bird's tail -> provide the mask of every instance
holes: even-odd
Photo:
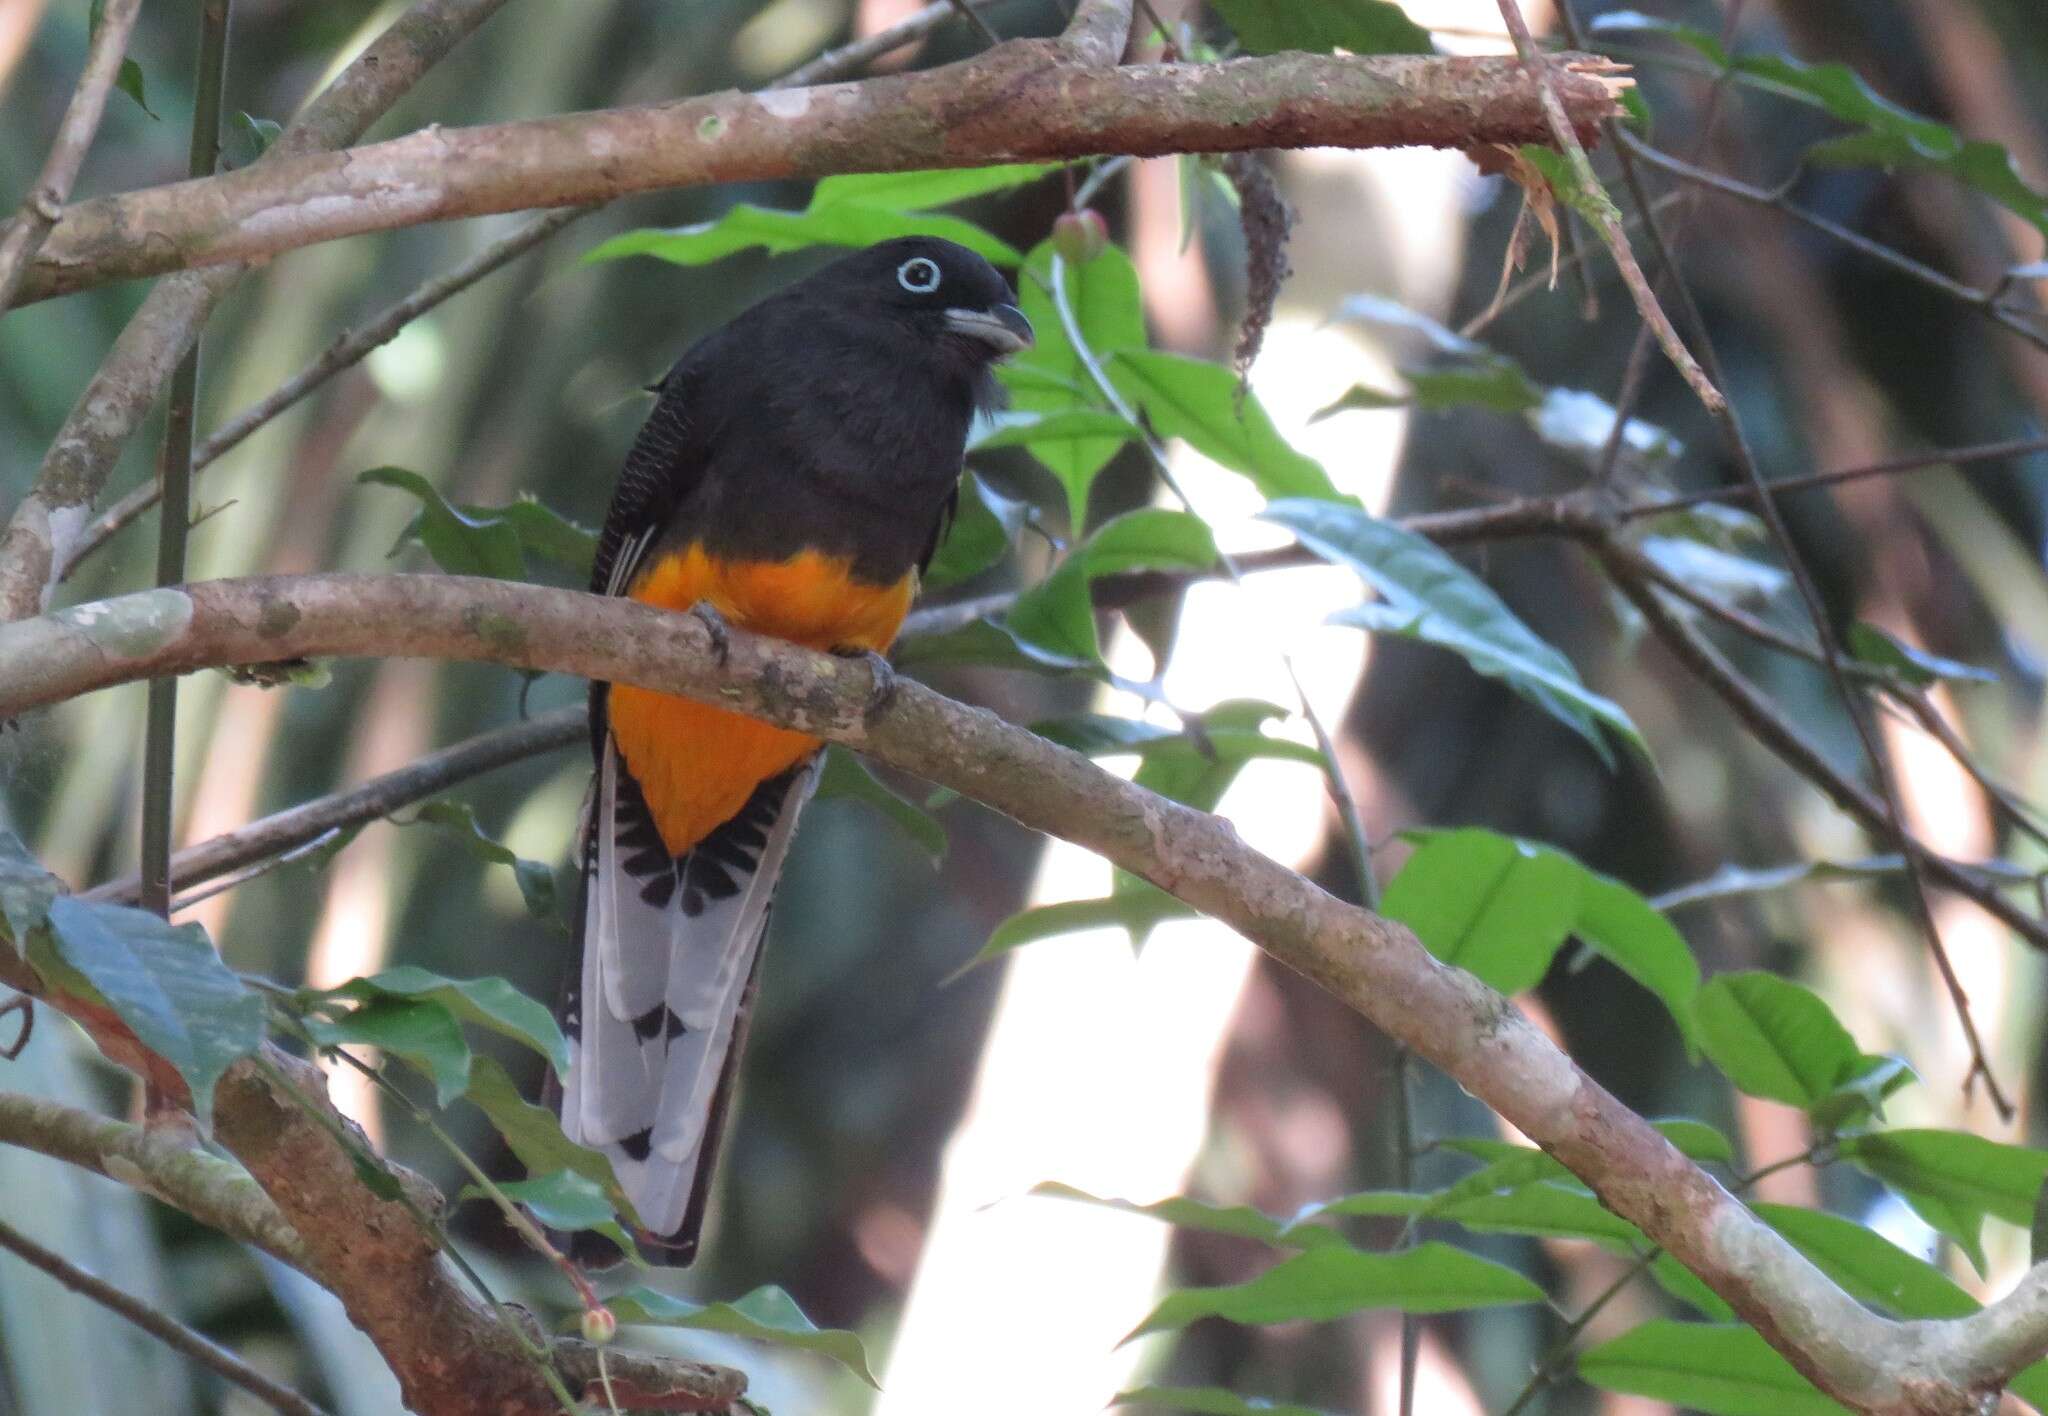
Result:
[[[672,1264],[688,1264],[696,1252],[720,1137],[748,1027],[771,898],[801,810],[816,783],[816,755],[760,785],[739,812],[678,859],[664,845],[638,786],[615,745],[606,741],[585,827],[576,957],[564,995],[561,1016],[572,1056],[558,1098],[563,1128],[569,1138],[607,1155],[640,1220],[639,1240]],[[588,1234],[576,1246],[579,1259],[606,1258],[610,1246]]]

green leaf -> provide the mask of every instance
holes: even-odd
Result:
[[[1522,413],[1541,407],[1545,392],[1536,386],[1516,364],[1503,360],[1495,362],[1458,367],[1404,370],[1415,406],[1429,413],[1465,407],[1473,407],[1503,413]]]
[[[1511,1269],[1434,1240],[1398,1253],[1368,1253],[1340,1245],[1321,1246],[1286,1260],[1251,1281],[1233,1286],[1177,1290],[1168,1294],[1129,1337],[1181,1328],[1202,1318],[1217,1317],[1248,1324],[1331,1320],[1366,1308],[1389,1308],[1412,1313],[1437,1313],[1482,1307],[1542,1301],[1542,1289]]]
[[[1895,1130],[1846,1138],[1841,1143],[1840,1155],[1893,1188],[1928,1224],[1957,1241],[1982,1275],[1986,1266],[1981,1241],[1982,1221],[1989,1214],[2021,1228],[2030,1226],[2037,1196],[2048,1177],[2048,1151],[1999,1143],[1967,1133],[1933,1130]]]
[[[683,266],[703,266],[757,245],[775,255],[819,245],[858,248],[901,237],[919,235],[939,237],[966,246],[998,265],[1016,265],[1021,257],[1015,248],[973,223],[943,214],[898,212],[859,204],[837,204],[821,210],[789,211],[739,202],[717,219],[674,228],[640,228],[610,238],[584,254],[581,262],[588,264],[645,255]]]
[[[1061,164],[1013,164],[986,167],[828,176],[816,185],[808,210],[816,212],[849,204],[898,211],[921,211],[1028,184],[1059,169]]]
[[[1001,495],[971,473],[963,477],[953,520],[920,581],[925,591],[945,588],[973,578],[999,562],[1008,552],[1016,534],[1029,522],[1033,510],[1029,503]]]
[[[553,870],[544,863],[520,857],[488,834],[482,827],[470,805],[442,799],[421,806],[414,820],[446,828],[459,840],[472,857],[485,863],[505,865],[512,869],[528,912],[535,918],[560,924],[563,919]]]
[[[1811,165],[1870,165],[1938,170],[1987,197],[2048,233],[2048,201],[2021,180],[2009,151],[1997,143],[1964,139],[1953,128],[1890,102],[1870,88],[1856,71],[1841,63],[1810,64],[1784,55],[1762,54],[1731,58],[1716,38],[1701,30],[1631,12],[1604,15],[1593,22],[1595,32],[1652,32],[1665,34],[1689,45],[1713,63],[1777,95],[1821,108],[1859,131],[1809,149],[1804,158]]]
[[[1820,1393],[1748,1326],[1652,1321],[1580,1354],[1577,1365],[1580,1378],[1601,1389],[1665,1400],[1714,1416],[1839,1416],[1847,1410]]]
[[[1440,1192],[1436,1210],[1478,1195],[1508,1192],[1542,1181],[1577,1182],[1563,1164],[1541,1149],[1508,1143],[1464,1138],[1447,1138],[1438,1143],[1442,1148],[1470,1155],[1485,1162],[1479,1169]],[[1656,1128],[1684,1154],[1695,1161],[1732,1163],[1734,1150],[1726,1137],[1712,1127],[1694,1120],[1679,1118],[1656,1122]]]
[[[1263,55],[1289,49],[1328,54],[1342,48],[1355,54],[1404,53],[1428,54],[1435,51],[1429,32],[1408,18],[1399,5],[1388,0],[1255,0],[1215,0],[1215,8],[1250,52]]]
[[[1552,849],[1476,828],[1413,834],[1419,846],[1387,888],[1382,912],[1409,925],[1434,955],[1471,972],[1503,993],[1521,992],[1542,980],[1563,941],[1574,935],[1659,997],[1693,1049],[1695,1000],[1699,987],[1699,968],[1682,936],[1637,893]]]
[[[1045,443],[1097,440],[1111,438],[1127,441],[1139,436],[1141,430],[1116,413],[1088,408],[1072,408],[1065,411],[1043,414],[1008,411],[989,421],[981,435],[970,440],[968,451],[1010,447],[1030,447]]]
[[[1021,594],[1004,616],[1004,623],[1019,639],[1060,657],[1087,662],[1100,661],[1100,646],[1088,584],[1099,576],[1135,570],[1205,571],[1216,565],[1217,553],[1212,534],[1205,523],[1189,513],[1158,508],[1143,508],[1122,515],[1101,526],[1073,550],[1050,576]]]
[[[815,792],[819,799],[839,798],[862,803],[893,824],[925,852],[935,866],[943,862],[949,845],[946,829],[934,816],[902,797],[878,780],[858,756],[836,744],[827,748],[824,767]]]
[[[1308,421],[1313,424],[1345,411],[1376,411],[1407,406],[1411,400],[1406,396],[1394,394],[1362,384],[1354,384],[1337,399],[1312,413]]]
[[[438,567],[447,573],[515,580],[524,578],[528,554],[585,574],[595,554],[596,535],[528,498],[498,508],[453,505],[420,474],[388,465],[358,474],[357,483],[392,487],[416,497],[422,508],[391,550],[393,555],[409,541],[418,540]]]
[[[124,59],[117,74],[116,87],[126,95],[152,119],[159,119],[147,102],[144,71],[135,59]]]
[[[859,1337],[848,1331],[818,1329],[782,1289],[765,1285],[732,1302],[699,1304],[644,1287],[636,1287],[606,1302],[619,1322],[724,1333],[781,1347],[822,1354],[840,1363],[871,1387],[878,1387]]]
[[[1591,169],[1583,169],[1566,154],[1540,144],[1523,144],[1519,150],[1523,159],[1540,173],[1558,199],[1594,225],[1619,220],[1620,214],[1609,195],[1596,178],[1589,182],[1585,179]]]
[[[1651,1277],[1666,1293],[1689,1306],[1712,1322],[1727,1323],[1737,1320],[1733,1308],[1667,1253],[1660,1253],[1650,1266]]]
[[[412,965],[401,965],[368,977],[351,980],[321,996],[346,998],[365,1004],[384,998],[436,1003],[456,1017],[518,1041],[543,1055],[560,1074],[569,1068],[568,1048],[549,1008],[523,994],[503,978],[451,979]]]
[[[1386,887],[1381,913],[1408,925],[1437,958],[1467,970],[1504,994],[1522,992],[1540,981],[1578,916],[1583,871],[1562,854],[1476,828],[1431,834]]]
[[[1636,727],[1619,706],[1587,689],[1568,660],[1526,627],[1488,586],[1429,541],[1351,505],[1312,501],[1286,501],[1270,505],[1262,516],[1293,531],[1304,545],[1330,561],[1350,567],[1384,598],[1332,616],[1334,622],[1416,638],[1458,652],[1476,672],[1498,679],[1585,738],[1607,763],[1613,761],[1601,728],[1640,751],[1648,752]]]
[[[203,929],[195,924],[171,925],[144,910],[62,896],[47,902],[46,936],[57,970],[82,982],[111,1007],[143,1044],[170,1064],[190,1088],[193,1113],[203,1130],[209,1126],[214,1085],[232,1063],[257,1051],[264,1038],[265,1009],[261,998],[221,963]]]
[[[1112,382],[1126,399],[1140,406],[1160,437],[1179,437],[1217,463],[1248,478],[1268,498],[1292,497],[1334,499],[1339,496],[1320,464],[1287,444],[1256,397],[1240,390],[1237,374],[1226,366],[1167,353],[1127,347],[1107,363]]]
[[[1242,1396],[1217,1387],[1190,1388],[1147,1385],[1120,1393],[1112,1399],[1111,1406],[1137,1405],[1161,1407],[1211,1416],[1327,1416],[1323,1412],[1304,1406]]]
[[[611,1240],[630,1259],[639,1260],[637,1246],[618,1221],[614,1207],[600,1184],[574,1170],[563,1170],[517,1182],[497,1182],[497,1189],[507,1198],[525,1207],[537,1223],[549,1229],[563,1232],[596,1231]],[[468,1185],[461,1191],[459,1199],[496,1202],[482,1186]]]
[[[1695,1010],[1701,1041],[1709,1058],[1742,1092],[1810,1110],[1827,1100],[1841,1083],[1858,1073],[1864,1058],[1851,1036],[1816,993],[1767,973],[1748,971],[1717,974],[1700,992]]]
[[[1878,1233],[1853,1221],[1820,1211],[1759,1202],[1751,1206],[1757,1215],[1794,1245],[1835,1282],[1860,1301],[1905,1318],[1953,1318],[1967,1316],[1980,1308],[1979,1303],[1935,1266],[1897,1246]]]
[[[547,1175],[568,1169],[598,1185],[611,1201],[615,1211],[637,1225],[639,1221],[606,1156],[567,1139],[553,1111],[527,1102],[502,1066],[488,1055],[473,1057],[464,1098],[479,1107],[531,1176]]]
[[[1039,674],[1088,674],[1100,670],[1099,662],[1056,650],[1028,641],[1003,623],[982,618],[953,630],[903,640],[893,659],[899,669],[946,667],[989,667],[1027,671]]]
[[[1330,1226],[1308,1223],[1294,1224],[1247,1206],[1221,1206],[1181,1196],[1144,1204],[1117,1198],[1103,1198],[1059,1182],[1040,1182],[1027,1193],[1033,1196],[1069,1200],[1154,1219],[1177,1227],[1255,1240],[1275,1245],[1303,1249],[1345,1244],[1342,1235]]]
[[[1531,1237],[1577,1239],[1629,1246],[1647,1246],[1647,1240],[1636,1226],[1606,1209],[1592,1194],[1577,1186],[1540,1181],[1509,1192],[1474,1196],[1447,1203],[1436,1199],[1425,1209],[1428,1216],[1451,1220],[1478,1233],[1502,1233]]]
[[[1997,681],[1997,675],[1987,670],[1932,654],[1906,643],[1876,625],[1858,620],[1848,631],[1846,646],[1854,659],[1889,672],[1913,687],[1926,687],[1941,680]]]
[[[1010,917],[993,931],[984,946],[951,977],[1001,956],[1018,947],[1041,939],[1106,927],[1120,927],[1128,931],[1135,945],[1162,921],[1195,917],[1198,911],[1155,887],[1147,885],[1101,898],[1061,902],[1028,909]]]
[[[51,904],[62,892],[61,882],[38,863],[17,836],[0,829],[0,926],[4,926],[7,939],[20,951],[26,949],[30,935],[43,924]]]
[[[245,111],[237,111],[227,122],[227,138],[234,148],[234,165],[238,167],[247,165],[261,156],[282,132],[281,125],[272,120],[257,118]]]
[[[468,1086],[472,1054],[453,1013],[437,1002],[374,999],[331,1019],[311,1015],[303,1021],[312,1040],[323,1048],[356,1045],[378,1048],[415,1066],[435,1083],[437,1103],[444,1108],[462,1095]]]
[[[1048,239],[1027,255],[1018,285],[1020,307],[1036,331],[1036,346],[999,367],[998,374],[1017,412],[1047,416],[1104,411],[1103,403],[1084,358],[1071,339],[1050,292],[1054,246]],[[1122,349],[1144,347],[1145,333],[1137,275],[1128,255],[1111,245],[1094,260],[1080,265],[1062,262],[1064,295],[1087,351],[1099,361]],[[1076,530],[1086,525],[1089,488],[1094,478],[1129,439],[1128,431],[1039,442],[1030,446],[1033,455],[1057,477],[1066,492],[1070,523]]]

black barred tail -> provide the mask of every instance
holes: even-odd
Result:
[[[816,783],[816,756],[758,786],[742,810],[679,858],[666,851],[637,784],[615,746],[606,742],[584,834],[576,958],[561,1009],[572,1061],[560,1088],[560,1113],[567,1136],[608,1156],[640,1219],[639,1241],[672,1264],[687,1264],[695,1257],[720,1140],[747,1032],[771,898],[801,810]],[[613,1257],[608,1243],[585,1234],[574,1250],[585,1261]]]

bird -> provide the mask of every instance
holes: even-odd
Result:
[[[759,302],[691,346],[653,389],[658,398],[628,453],[598,539],[591,590],[702,617],[720,653],[730,626],[873,662],[878,695],[892,683],[884,660],[955,510],[970,423],[1000,401],[994,365],[1033,343],[1033,330],[1005,276],[971,248],[934,237],[902,237],[854,251]],[[581,837],[581,895],[560,1015],[571,1061],[555,1089],[564,1134],[607,1157],[638,1219],[635,1240],[656,1259],[680,1267],[695,1258],[758,981],[773,890],[819,772],[820,740],[708,705],[623,684],[592,683],[588,700],[594,771]],[[577,1258],[596,1267],[620,1255],[589,1230],[572,1241]]]

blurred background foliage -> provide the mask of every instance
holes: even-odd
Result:
[[[944,866],[853,801],[815,807],[785,882],[710,1246],[687,1286],[717,1296],[777,1282],[821,1325],[855,1328],[886,1355],[999,995],[1001,965],[940,985],[1029,894],[1040,844],[971,804],[948,805]],[[399,541],[416,503],[354,479],[380,465],[416,469],[455,501],[498,505],[525,491],[594,526],[653,382],[690,341],[825,256],[741,253],[706,269],[578,257],[618,231],[707,220],[737,201],[801,207],[800,184],[639,197],[595,214],[430,315],[231,453],[198,483],[193,576],[426,565]],[[1510,541],[1464,558],[1641,725],[1657,756],[1610,771],[1572,734],[1448,655],[1390,639],[1376,644],[1341,726],[1375,839],[1414,825],[1479,824],[1553,843],[1649,894],[1739,865],[1858,855],[1865,844],[1639,635],[1569,546]],[[1683,218],[1685,263],[1768,476],[1856,464],[1919,448],[2041,434],[2048,359],[1920,283],[1756,208],[1708,199]],[[1345,413],[1307,430],[1308,385],[1388,382],[1388,342],[1372,331],[1315,332],[1349,295],[1384,294],[1457,326],[1488,307],[1519,205],[1516,189],[1449,156],[1306,154],[1276,164],[1301,218],[1262,394],[1344,486],[1400,513],[1573,488],[1586,473],[1519,420],[1469,408]],[[2000,675],[1952,695],[1958,725],[1995,775],[2026,796],[2042,792],[2043,454],[1791,499],[1786,509],[1833,608]],[[1824,992],[1867,1050],[1904,1052],[1924,1078],[1893,1118],[2036,1137],[2041,1035],[2037,962],[1967,910],[1942,915],[2022,1121],[2008,1129],[1961,1096],[1964,1055],[1895,888],[1843,882],[1689,910],[1678,917],[1705,968],[1786,970]],[[373,136],[760,84],[829,45],[903,14],[888,0],[583,0],[511,6],[425,80]],[[288,982],[335,981],[401,961],[553,995],[567,939],[524,908],[513,876],[434,827],[374,825],[324,868],[286,868],[196,908],[232,964]],[[339,664],[325,689],[266,692],[201,675],[182,693],[180,840],[198,840],[529,712],[580,702],[580,682],[402,662]],[[1393,1186],[1387,1046],[1333,1001],[1264,963],[1243,984],[1215,1062],[1213,1110],[1188,1191],[1281,1213],[1346,1190]],[[355,1413],[393,1410],[390,1384],[323,1294],[118,1188],[22,1154],[0,1153],[9,1219]],[[1736,34],[1735,48],[1849,62],[1885,97],[2007,147],[2037,189],[2048,180],[2048,34],[2029,0],[1757,0],[1736,8],[1668,0],[1654,14]],[[201,435],[360,321],[518,224],[509,216],[336,243],[291,254],[239,288],[208,328]],[[142,690],[103,692],[6,739],[1,817],[75,886],[133,871]],[[1764,1162],[1807,1144],[1797,1111],[1728,1097],[1618,971],[1559,965],[1526,1002],[1591,1072],[1645,1115],[1702,1115]],[[0,1413],[117,1411],[143,1390],[163,1413],[236,1409],[233,1398],[16,1264],[0,1262]],[[1229,204],[1164,161],[1106,187],[1098,203],[1139,264],[1155,344],[1225,359],[1244,295],[1244,248]],[[1347,1412],[1388,1413],[1394,1328],[1373,1317],[1262,1330],[1209,1323],[1143,1348],[1146,1369]],[[1938,175],[1861,168],[1810,173],[1796,190],[1809,209],[1982,287],[2041,254],[2040,233]],[[25,489],[48,438],[143,292],[129,284],[24,309],[0,321],[0,498]],[[1695,62],[1629,35],[1659,145],[1771,187],[1830,125],[1812,109],[1713,85]],[[1558,287],[1512,305],[1485,334],[1540,382],[1615,396],[1638,324],[1605,259],[1593,254]],[[399,5],[239,0],[228,110],[279,121]],[[146,5],[134,46],[151,111],[117,96],[78,187],[81,196],[173,180],[183,167],[192,27],[179,7]],[[27,186],[84,55],[84,0],[12,0],[0,17],[0,193]],[[1533,1307],[1430,1324],[1422,1411],[1498,1410],[1556,1332]],[[588,769],[575,750],[501,769],[456,793],[520,856],[564,860]],[[2005,848],[1981,796],[1907,733],[1889,734],[1914,824],[1956,855]],[[1707,487],[1736,477],[1685,387],[1653,356],[1637,414],[1684,443],[1670,481]],[[52,1022],[4,1077],[7,1086],[118,1107],[126,1087]],[[1849,768],[1855,741],[1821,673],[1732,640],[1727,649]],[[1933,1253],[1927,1231],[1869,1181],[1840,1167],[1773,1177],[1765,1197],[1831,1206]],[[780,1412],[865,1410],[865,1389],[806,1361],[697,1346],[750,1368],[762,1402]],[[1086,706],[1083,687],[1009,672],[936,669],[938,687],[1027,723]],[[1483,1240],[1575,1308],[1619,1274],[1622,1260],[1584,1245]],[[964,211],[1021,250],[1038,242],[1065,201],[1058,181],[978,200]],[[146,517],[88,565],[66,593],[85,599],[146,583],[155,533]],[[1242,1240],[1182,1235],[1170,1262],[1182,1284],[1241,1282],[1265,1261]],[[1415,1081],[1419,1135],[1493,1134],[1485,1108],[1431,1074]],[[1408,5],[1448,49],[1499,50],[1492,3]],[[510,1289],[541,1281],[515,1240],[478,1208],[463,1237]],[[989,482],[1061,516],[1057,484],[1020,451],[977,455]],[[1097,520],[1151,499],[1150,468],[1128,449],[1096,485]],[[453,1167],[400,1116],[381,1116],[388,1152],[453,1190]],[[1057,31],[1051,0],[1009,0],[983,12],[1004,36]],[[1563,1382],[1543,1409],[1640,1415],[1660,1407]],[[1028,535],[1006,567],[953,593],[987,593],[1035,575],[1044,552]],[[971,53],[973,32],[951,23],[909,55],[920,66]],[[1596,1337],[1661,1309],[1647,1288],[1622,1300]],[[1312,849],[1326,884],[1355,895],[1341,849]],[[469,1148],[504,1173],[482,1121],[457,1113]],[[153,454],[138,438],[115,489],[146,480]],[[1309,349],[1350,351],[1334,365],[1276,364]],[[1448,1180],[1450,1156],[1424,1156],[1418,1184]],[[2004,1235],[1994,1275],[2024,1259],[2023,1238]],[[1796,629],[1797,606],[1782,595],[1759,612]],[[537,1089],[536,1058],[506,1050],[505,1062]]]

